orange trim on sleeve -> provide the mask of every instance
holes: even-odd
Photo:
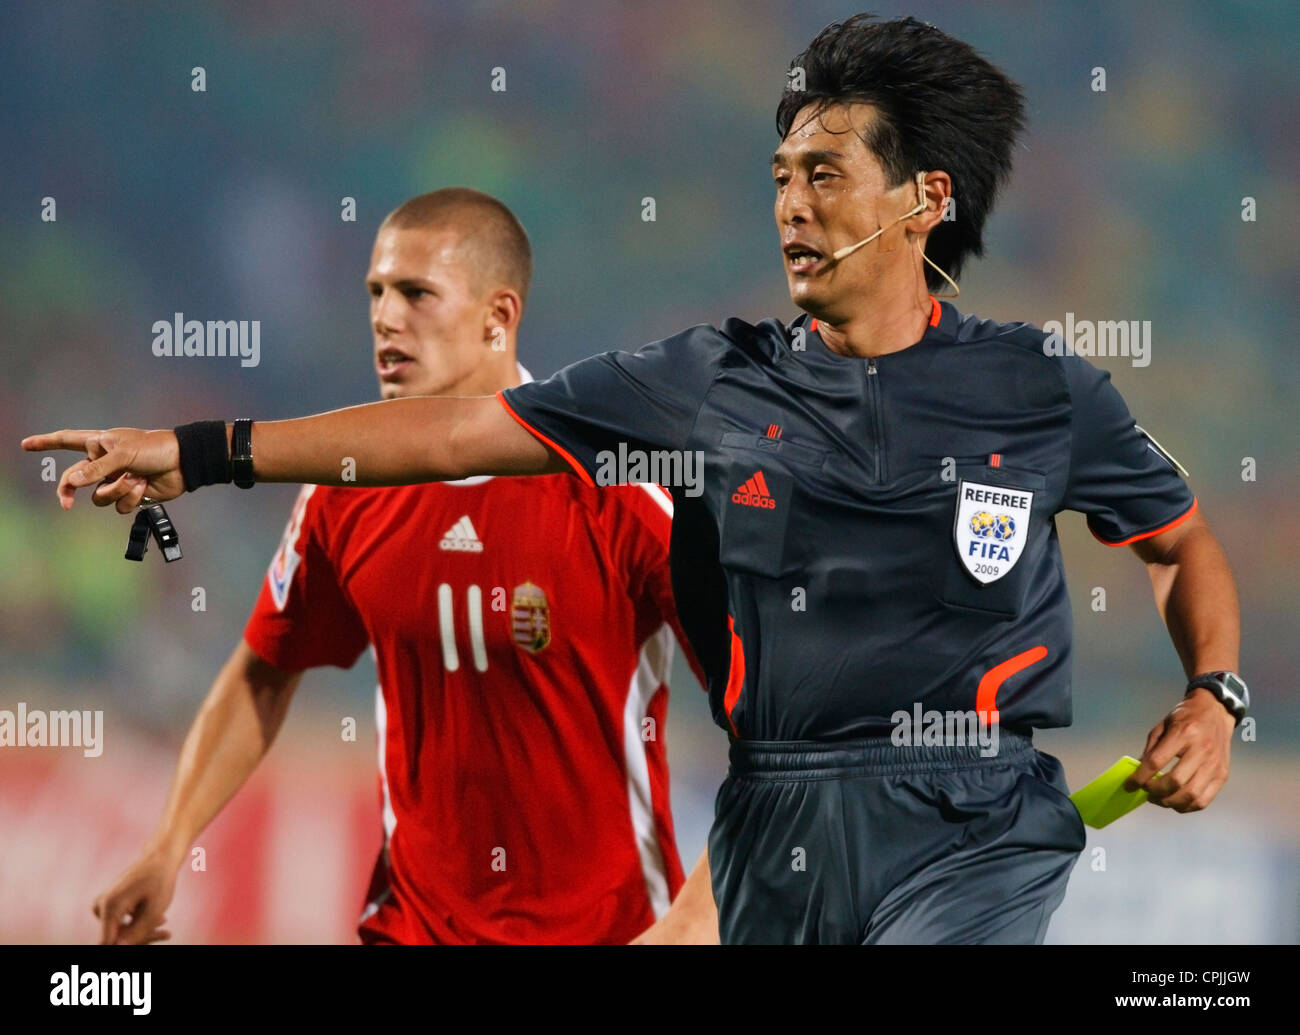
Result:
[[[544,443],[560,455],[573,469],[586,485],[594,487],[595,483],[593,478],[585,469],[570,453],[557,443],[533,427],[518,414],[510,405],[504,396],[503,391],[497,391],[496,396],[501,404],[513,419],[536,438]]]
[[[1196,511],[1199,502],[1195,497],[1192,504],[1184,514],[1168,523],[1154,530],[1138,534],[1118,542],[1112,542],[1104,539],[1096,534],[1089,524],[1089,531],[1099,542],[1111,547],[1121,547],[1148,538],[1158,535],[1177,526],[1189,518]]]
[[[1002,684],[1013,675],[1043,659],[1049,653],[1045,645],[1038,645],[1011,658],[997,665],[984,674],[978,686],[976,700],[976,714],[981,715],[997,712],[996,697]]]
[[[730,660],[728,680],[724,696],[724,710],[734,736],[740,736],[731,716],[733,709],[741,693],[744,684],[745,666],[742,641],[734,630],[734,618],[728,614],[728,627],[730,635]]]

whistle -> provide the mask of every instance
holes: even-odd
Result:
[[[131,528],[125,558],[134,561],[142,561],[148,548],[151,535],[163,554],[165,562],[179,560],[182,556],[178,535],[163,505],[146,497],[141,502]]]

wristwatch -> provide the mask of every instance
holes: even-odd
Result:
[[[233,423],[230,464],[231,473],[234,484],[243,489],[251,488],[254,484],[252,451],[251,444],[251,428],[253,423],[252,419],[237,419]]]
[[[1193,678],[1188,684],[1186,693],[1189,694],[1196,689],[1203,688],[1210,691],[1236,719],[1238,726],[1246,714],[1250,703],[1248,688],[1244,681],[1234,672],[1221,670],[1202,674]]]

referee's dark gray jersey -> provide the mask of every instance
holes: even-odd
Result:
[[[702,489],[669,484],[676,503],[670,553],[679,616],[707,676],[714,720],[738,737],[759,740],[834,740],[882,733],[899,710],[997,711],[1002,726],[1020,729],[1069,725],[1072,622],[1054,516],[1065,509],[1083,512],[1095,537],[1116,547],[1155,534],[1189,517],[1197,503],[1173,466],[1138,428],[1108,374],[1081,358],[1044,348],[1045,332],[1029,323],[995,324],[933,299],[930,325],[919,343],[872,360],[843,357],[827,349],[811,319],[698,326],[630,353],[611,351],[570,365],[550,378],[499,393],[515,419],[566,457],[587,482],[614,470],[617,460],[670,461],[663,451],[703,456]]]

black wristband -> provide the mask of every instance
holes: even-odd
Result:
[[[192,492],[205,485],[228,483],[232,481],[229,458],[229,450],[225,422],[217,420],[196,422],[178,426],[173,429],[178,441],[180,461],[179,465],[186,490]]]

